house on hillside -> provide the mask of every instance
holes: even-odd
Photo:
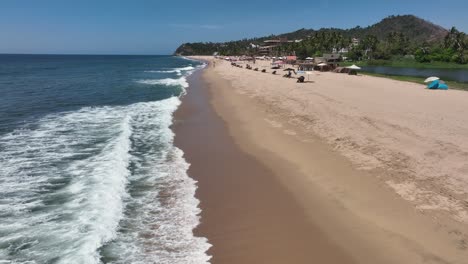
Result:
[[[338,50],[337,48],[333,48],[332,51],[332,53],[342,53],[340,54],[344,53],[348,53],[349,51],[349,49],[347,48],[342,48]]]
[[[273,55],[274,51],[274,49],[278,46],[272,45],[265,45],[267,46],[262,46],[258,47],[258,55],[261,56],[269,56]]]
[[[288,54],[277,54],[276,50],[277,50],[278,47],[284,46],[290,43],[297,42],[294,40],[289,40],[286,38],[280,38],[276,39],[273,39],[265,40],[263,46],[258,47],[258,55],[263,56],[277,56],[290,55]]]

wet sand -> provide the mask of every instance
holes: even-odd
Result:
[[[278,182],[273,172],[237,146],[229,134],[224,122],[215,112],[210,102],[212,98],[206,85],[200,79],[200,73],[196,73],[189,79],[190,88],[175,116],[174,130],[176,134],[175,144],[184,151],[186,160],[191,164],[188,174],[198,181],[197,197],[201,202],[201,225],[195,231],[196,235],[207,237],[213,246],[208,252],[212,257],[212,263],[311,263],[311,259],[320,263],[354,263],[351,257],[338,246],[329,240],[305,215],[303,210],[288,189]]]

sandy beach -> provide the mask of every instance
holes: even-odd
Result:
[[[298,134],[281,127],[287,124],[297,126],[303,133],[316,135],[325,141],[336,151],[346,157],[359,169],[373,173],[405,199],[415,204],[418,209],[447,213],[458,221],[468,223],[468,118],[466,107],[468,103],[468,93],[455,90],[445,91],[433,91],[425,89],[423,85],[368,76],[351,76],[326,72],[316,72],[310,76],[310,83],[297,84],[292,80],[269,75],[260,75],[256,72],[230,67],[227,63],[223,63],[215,70],[219,75],[232,83],[238,93],[245,94],[259,103],[263,104],[268,112],[265,121],[289,134]],[[267,69],[268,62],[260,62],[258,67]]]
[[[321,252],[338,252],[346,261],[340,263],[465,263],[468,257],[467,242],[467,159],[468,116],[463,109],[468,103],[468,94],[461,91],[428,91],[421,85],[368,76],[351,76],[333,73],[316,73],[310,76],[310,82],[302,84],[279,76],[232,67],[229,63],[217,60],[216,67],[209,66],[202,74],[210,104],[222,127],[220,134],[230,134],[224,141],[239,150],[237,157],[230,157],[216,156],[217,172],[228,170],[232,173],[216,173],[194,168],[206,166],[214,157],[196,160],[200,153],[180,144],[192,166],[190,175],[199,181],[199,193],[202,209],[202,223],[197,232],[207,237],[213,246],[209,253],[213,256],[213,263],[257,263],[271,254],[280,254],[284,257],[276,263],[283,263],[291,257],[290,263],[309,263],[314,257],[307,254],[320,246],[329,249]],[[256,232],[257,227],[266,228],[265,223],[270,223],[273,230],[285,232],[287,242],[294,250],[285,248],[278,253],[275,249],[279,240],[269,232]],[[213,200],[215,191],[219,197],[230,197],[241,211],[233,215],[244,215],[244,229],[239,219],[224,214],[231,209],[221,200]],[[245,217],[242,210],[251,206],[253,211],[271,207],[276,209],[265,213],[268,219],[257,217]],[[246,185],[236,185],[231,179],[250,172]],[[261,168],[262,173],[251,169],[244,160],[246,156]],[[321,234],[312,238],[313,244],[303,242],[311,238],[305,230],[315,230]],[[240,228],[235,231],[226,228],[227,221]],[[305,255],[299,260],[291,260],[299,251]],[[277,217],[293,214],[283,223]],[[277,189],[264,187],[274,183]],[[298,229],[290,232],[291,224]],[[257,62],[256,67],[268,67]],[[282,194],[279,202],[276,198],[278,193]],[[176,130],[179,138],[185,138]],[[292,236],[293,232],[304,236]],[[235,203],[238,198],[244,203]],[[244,173],[236,174],[236,169]],[[336,263],[330,260],[323,263]],[[216,177],[220,183],[213,182]]]
[[[3,30],[0,52],[0,264],[468,264],[468,36],[467,1],[336,1],[158,1],[67,1],[39,1],[0,1],[0,26]]]
[[[253,156],[242,151],[230,135],[224,120],[220,118],[211,106],[212,94],[207,88],[207,83],[199,78],[200,72],[189,78],[190,88],[175,116],[176,145],[184,150],[186,159],[191,164],[189,175],[198,181],[197,197],[201,202],[201,225],[194,231],[197,236],[207,237],[212,247],[207,254],[213,257],[211,263],[310,263],[311,259],[326,263],[354,263],[353,259],[342,249],[322,232],[320,227],[310,222],[301,206],[290,192],[276,179],[272,170],[260,162]]]

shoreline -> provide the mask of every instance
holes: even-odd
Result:
[[[208,242],[213,245],[207,253],[213,257],[211,263],[310,263],[311,259],[324,263],[355,263],[351,257],[325,235],[319,228],[309,221],[300,205],[294,198],[290,191],[279,183],[273,175],[273,172],[250,155],[242,151],[233,140],[224,122],[214,110],[211,84],[206,84],[205,69],[189,77],[190,87],[174,117],[175,145],[184,151],[186,160],[191,164],[188,174],[198,182],[197,198],[201,203],[201,223],[194,231],[195,235],[208,238]]]
[[[462,263],[468,255],[466,251],[466,225],[463,224],[435,211],[424,211],[417,209],[384,183],[376,170],[370,171],[359,169],[324,139],[313,135],[300,124],[288,122],[276,112],[285,110],[279,108],[270,108],[269,102],[260,100],[259,96],[249,92],[241,83],[231,83],[236,79],[222,75],[227,73],[225,68],[218,69],[218,63],[216,69],[208,68],[203,71],[203,79],[207,81],[211,97],[211,103],[217,113],[225,123],[229,133],[239,148],[274,173],[269,176],[269,180],[277,181],[293,195],[293,200],[300,205],[308,221],[320,229],[323,233],[337,248],[342,249],[358,263]],[[243,81],[247,82],[250,77],[244,75],[267,76],[242,69],[233,69],[231,73],[238,71],[244,73]]]

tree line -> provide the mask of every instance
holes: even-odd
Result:
[[[300,42],[292,43],[278,47],[273,51],[277,54],[295,54],[300,58],[321,56],[325,53],[330,53],[333,51],[347,51],[343,54],[352,61],[363,60],[389,60],[401,57],[408,56],[419,62],[429,62],[433,61],[452,62],[462,64],[468,63],[468,38],[466,34],[453,27],[445,37],[443,41],[430,43],[426,42],[421,43],[413,42],[401,32],[390,32],[384,39],[380,40],[374,35],[370,34],[361,39],[358,45],[353,45],[351,37],[345,37],[341,34],[337,32],[318,32]],[[258,50],[248,52],[253,53],[258,52]]]
[[[368,34],[361,38],[358,45],[352,45],[352,38],[343,34],[339,31],[331,30],[325,30],[317,31],[306,37],[299,42],[293,42],[274,48],[273,53],[279,55],[290,55],[294,54],[302,59],[310,56],[315,57],[334,51],[346,51],[343,55],[353,61],[364,60],[390,60],[403,57],[409,57],[414,59],[419,62],[432,62],[437,61],[464,64],[468,63],[468,38],[466,34],[452,27],[443,40],[430,42],[426,41],[413,41],[403,33],[395,31],[390,32],[383,38],[372,34]],[[216,52],[220,55],[257,55],[260,50],[259,46],[267,37],[254,39],[246,39],[221,43],[187,43],[178,48],[176,52],[186,55],[196,54],[201,55],[211,55]]]

